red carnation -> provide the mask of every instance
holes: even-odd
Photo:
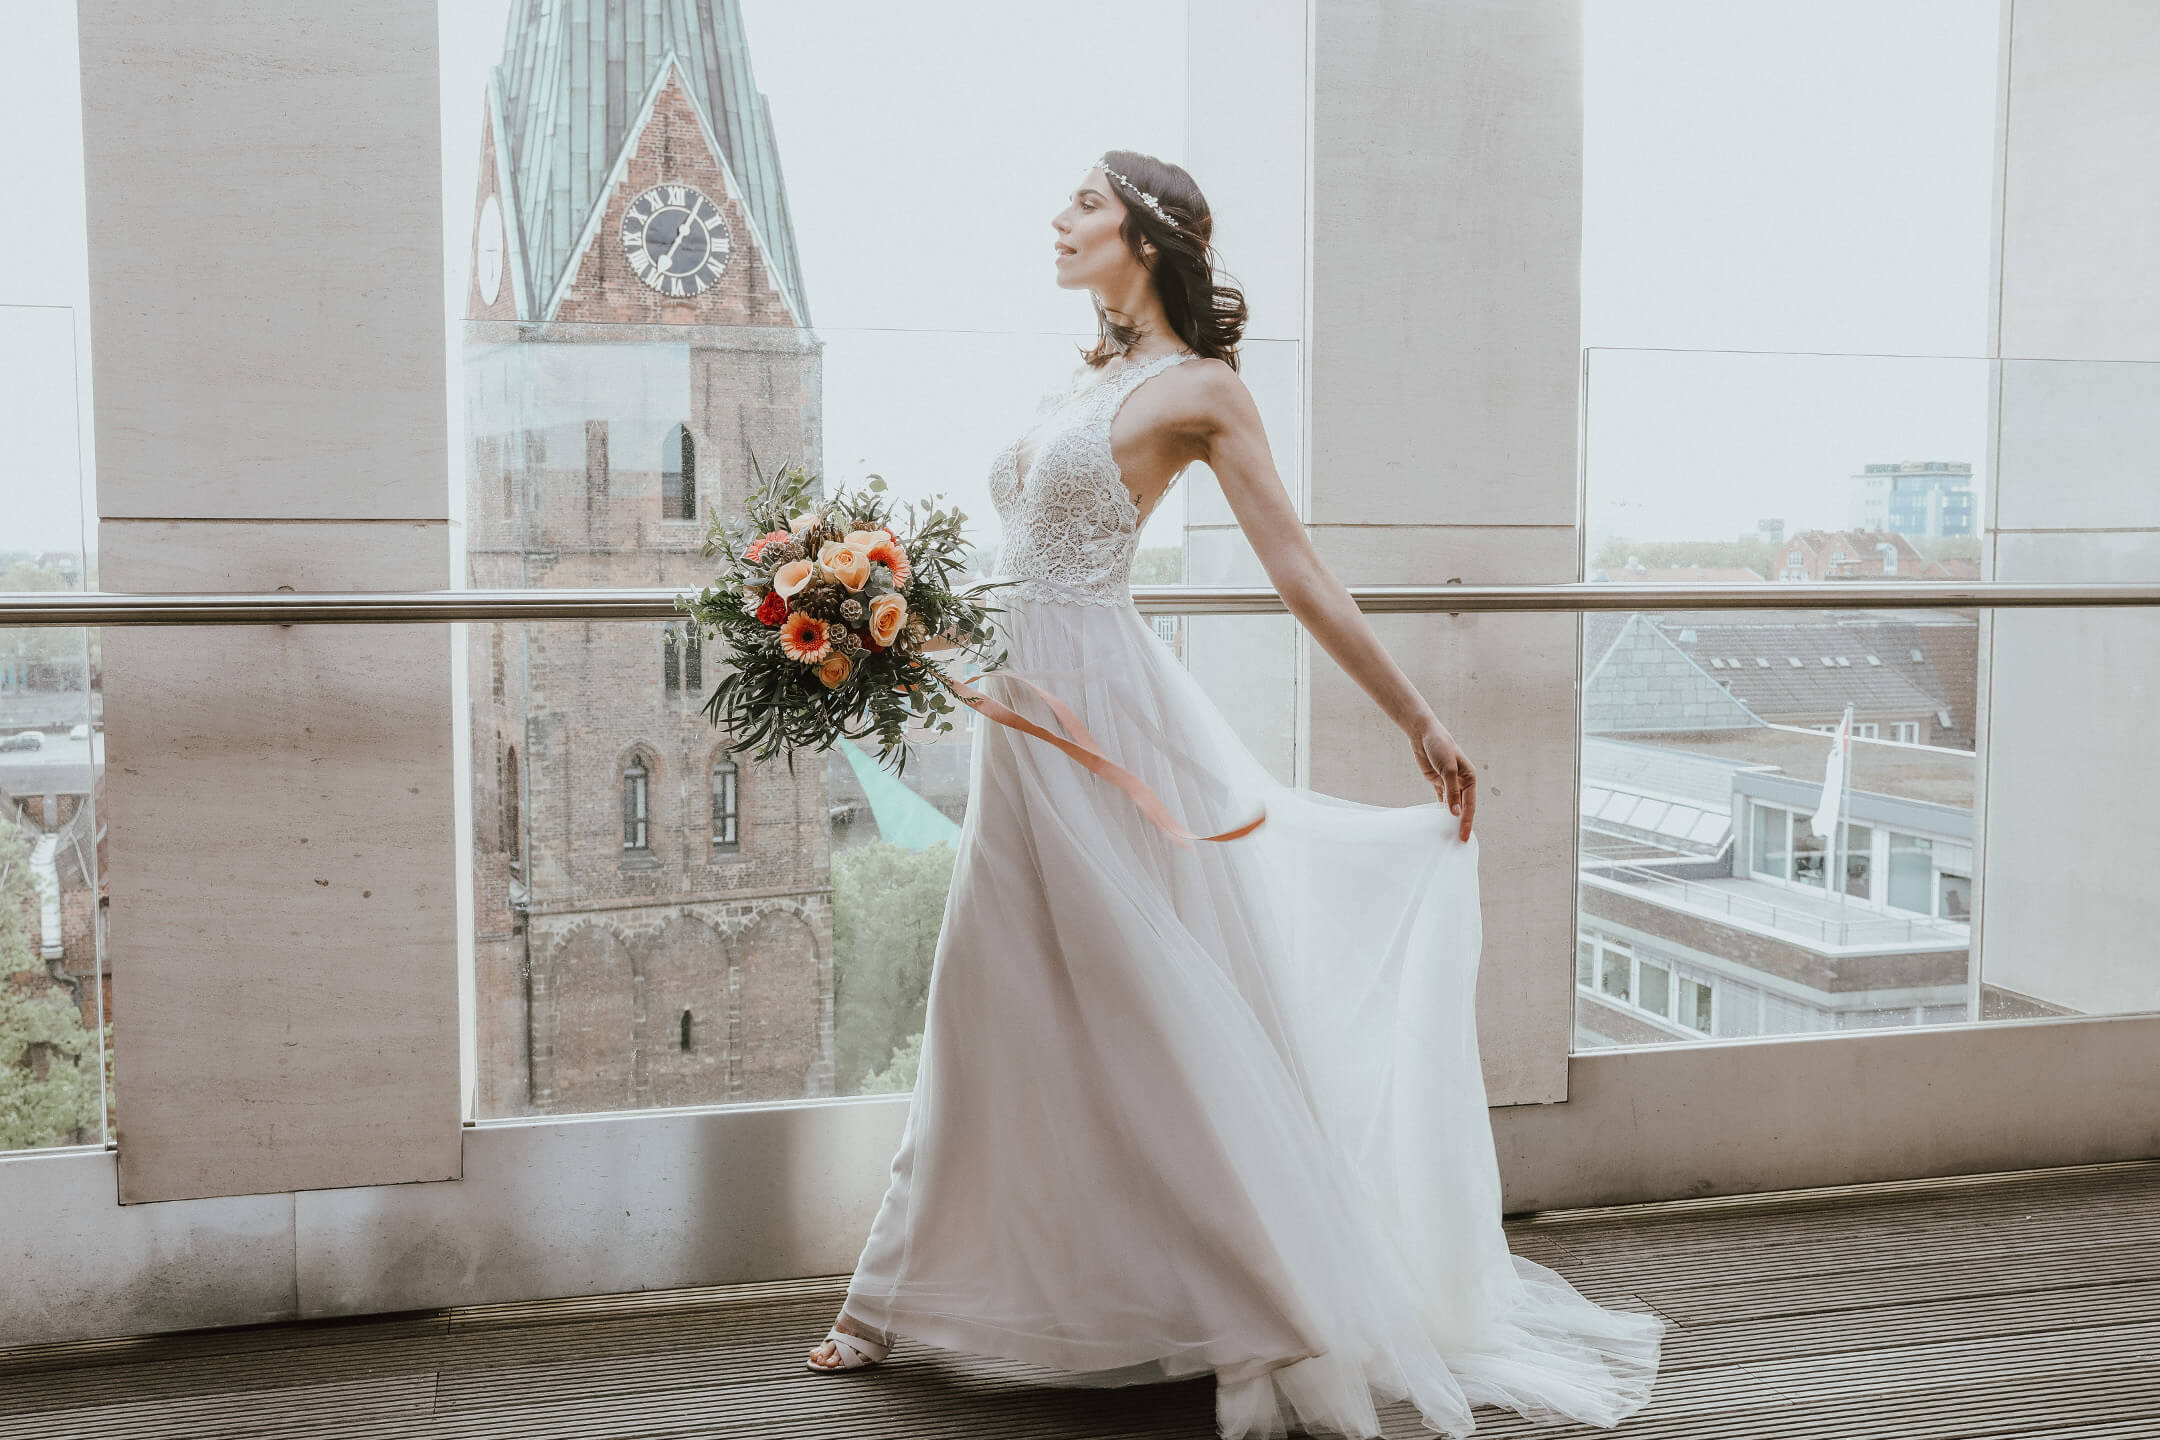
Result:
[[[755,616],[760,622],[769,627],[778,626],[785,620],[789,612],[787,601],[775,591],[768,591],[761,602]]]

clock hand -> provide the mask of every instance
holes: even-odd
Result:
[[[677,234],[667,253],[660,261],[661,268],[665,270],[671,270],[671,264],[675,254],[687,234],[689,220],[688,215],[678,227]]]

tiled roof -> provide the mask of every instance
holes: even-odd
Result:
[[[1676,584],[1692,583],[1743,584],[1764,582],[1766,577],[1747,566],[1731,567],[1688,565],[1684,566],[1654,566],[1600,573],[1616,583]]]
[[[492,73],[502,112],[514,210],[526,271],[526,293],[536,298],[554,295],[565,271],[579,261],[576,249],[625,144],[638,107],[673,54],[738,186],[773,266],[804,324],[810,320],[768,103],[755,87],[744,26],[735,0],[516,0],[509,12],[501,60]]]
[[[1911,646],[1883,626],[1830,619],[1742,618],[1726,623],[1711,615],[1667,616],[1661,629],[1754,711],[1772,722],[1812,723],[1836,719],[1849,702],[1860,720],[1923,718],[1950,706],[1944,685],[1926,659],[1912,660]]]
[[[1763,725],[1765,721],[1684,652],[1649,616],[1629,614],[1612,639],[1588,666],[1583,690],[1583,725],[1587,733],[1712,730]]]

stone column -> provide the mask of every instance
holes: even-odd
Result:
[[[112,591],[442,589],[449,575],[437,22],[434,0],[303,7],[249,0],[148,7],[126,0],[81,0],[79,8],[102,576]],[[119,1170],[123,1202],[456,1178],[461,1167],[449,628],[442,625],[115,627],[104,633]]]

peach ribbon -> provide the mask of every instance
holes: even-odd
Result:
[[[1017,675],[1004,675],[1041,696],[1059,723],[1072,735],[1070,739],[1052,732],[978,690],[956,676],[943,675],[945,682],[965,704],[995,722],[1053,744],[1088,770],[1124,790],[1150,821],[1183,845],[1194,840],[1221,842],[1237,839],[1258,829],[1266,819],[1265,809],[1254,819],[1230,830],[1210,835],[1197,835],[1178,824],[1162,800],[1139,777],[1107,758],[1077,715],[1057,697]]]

